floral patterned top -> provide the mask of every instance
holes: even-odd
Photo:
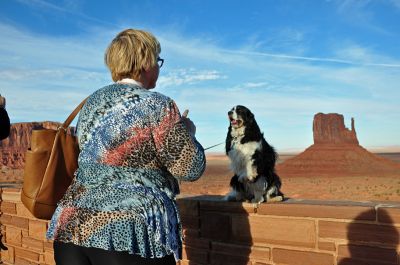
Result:
[[[134,84],[115,83],[98,90],[90,96],[81,111],[77,125],[77,134],[81,151],[78,160],[78,169],[75,173],[75,178],[54,213],[47,232],[47,239],[76,244],[80,246],[100,248],[106,250],[125,251],[148,258],[158,258],[173,254],[177,260],[181,258],[182,242],[181,224],[175,198],[179,191],[178,180],[194,181],[202,175],[205,167],[204,149],[189,133],[182,122],[179,111],[173,100],[157,92],[152,92]]]

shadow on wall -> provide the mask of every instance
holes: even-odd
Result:
[[[184,225],[185,235],[183,259],[190,262],[181,264],[203,264],[224,265],[228,264],[233,265],[247,265],[254,255],[257,255],[254,250],[249,221],[249,209],[244,208],[242,204],[238,202],[224,203],[222,207],[219,201],[222,197],[216,199],[216,196],[200,196],[192,198],[199,201],[197,220],[193,219],[189,222],[189,216],[182,216]],[[269,253],[262,258],[269,259]]]
[[[338,255],[338,265],[397,265],[399,261],[399,257],[397,251],[397,247],[399,243],[399,228],[397,228],[393,225],[393,221],[385,209],[378,208],[379,224],[361,222],[359,221],[368,219],[368,216],[375,215],[375,210],[366,211],[355,218],[353,222],[349,224],[347,233],[348,245],[343,246],[339,246]],[[378,246],[376,247],[366,246],[361,243],[363,242],[372,242]]]

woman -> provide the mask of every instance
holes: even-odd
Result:
[[[56,209],[47,232],[47,237],[54,240],[54,254],[57,265],[68,264],[80,265],[87,264],[174,264],[181,256],[182,245],[181,236],[181,227],[175,197],[179,192],[178,180],[194,181],[200,177],[205,167],[205,157],[203,148],[194,138],[195,126],[187,117],[181,116],[177,107],[173,100],[159,93],[150,91],[156,84],[163,59],[159,58],[160,44],[152,34],[141,30],[127,29],[118,34],[111,43],[105,53],[105,62],[111,72],[112,78],[116,83],[99,89],[90,96],[81,111],[77,125],[77,134],[81,151],[78,160],[79,167],[75,174],[75,179]]]

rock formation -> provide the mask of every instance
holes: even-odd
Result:
[[[279,174],[283,177],[287,177],[302,176],[306,177],[321,176],[368,176],[393,175],[400,175],[400,164],[384,158],[374,155],[361,146],[359,144],[355,130],[354,119],[351,120],[351,131],[345,127],[343,115],[334,113],[328,114],[319,113],[314,116],[313,127],[314,144],[298,155],[276,166]]]
[[[0,141],[0,157],[1,165],[13,169],[22,169],[24,166],[25,158],[25,154],[26,150],[30,147],[31,135],[32,130],[45,128],[50,129],[54,129],[58,128],[62,124],[57,122],[46,121],[44,122],[33,122],[15,123],[11,125],[10,136],[4,140]]]
[[[351,119],[351,130],[347,129],[344,124],[344,119],[343,115],[337,114],[327,114],[319,113],[314,116],[313,126],[313,130],[314,144],[353,144],[357,145],[359,144],[355,130],[354,123],[354,118]]]

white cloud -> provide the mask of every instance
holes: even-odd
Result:
[[[164,75],[159,77],[158,84],[159,87],[180,86],[180,85],[189,84],[189,85],[197,83],[203,81],[223,79],[227,76],[221,75],[218,71],[212,70],[197,70],[193,68],[190,69],[175,69],[169,72]]]

